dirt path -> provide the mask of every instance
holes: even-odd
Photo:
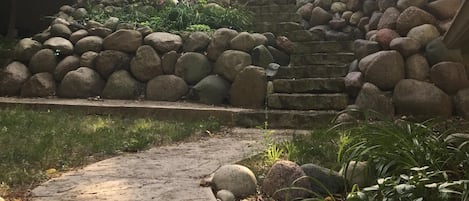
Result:
[[[32,191],[33,201],[99,201],[103,200],[124,201],[144,201],[148,200],[169,201],[216,201],[210,188],[199,186],[201,178],[207,177],[222,165],[233,163],[258,153],[263,149],[261,144],[263,135],[260,130],[252,129],[235,129],[227,136],[216,136],[199,140],[194,142],[188,142],[175,145],[153,148],[147,151],[135,154],[126,154],[89,165],[82,169],[66,173],[43,184]],[[290,134],[283,130],[281,134]]]

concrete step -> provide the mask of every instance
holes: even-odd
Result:
[[[245,127],[249,127],[253,128],[262,126],[266,121],[269,129],[287,128],[288,129],[305,129],[324,128],[328,126],[337,115],[338,113],[337,111],[329,110],[313,111],[315,110],[306,111],[290,110],[273,110],[269,109],[264,111],[263,113],[258,111],[245,111],[238,114],[236,120],[235,125]]]
[[[290,56],[290,64],[293,65],[298,66],[302,65],[323,64],[347,64],[353,61],[355,58],[353,53],[314,53],[310,54],[295,54]]]
[[[274,22],[263,22],[259,23],[254,23],[251,27],[253,31],[261,33],[267,32],[271,32],[276,34],[280,33],[284,33],[288,31],[292,31],[301,30],[303,29],[302,25],[299,24],[295,22],[278,22],[280,23]]]
[[[255,128],[261,126],[266,122],[268,123],[268,128],[275,128],[312,129],[327,126],[337,114],[337,111],[312,111],[251,109],[235,108],[223,106],[213,106],[184,102],[137,101],[133,100],[112,100],[92,101],[85,99],[61,99],[39,98],[24,98],[0,97],[0,109],[7,108],[17,108],[32,109],[41,111],[58,110],[65,112],[90,114],[111,115],[121,115],[127,117],[154,118],[160,120],[183,121],[187,121],[191,122],[203,119],[214,119],[222,125],[233,127],[248,127]]]
[[[296,13],[297,10],[296,5],[292,4],[280,5],[276,4],[272,4],[270,5],[264,5],[256,6],[258,5],[247,6],[247,9],[252,12],[256,14],[257,13],[272,13],[285,12]]]
[[[297,54],[321,53],[336,52],[353,52],[353,41],[311,41],[307,42],[298,42],[294,43],[295,47],[294,53]],[[319,34],[318,37],[320,37]]]
[[[323,78],[338,77],[342,77],[346,75],[348,71],[348,65],[311,65],[309,66],[301,66],[283,67],[279,68],[277,73],[274,77],[274,79],[280,79],[297,78],[295,79],[304,78]]]
[[[300,110],[341,110],[345,109],[348,104],[348,98],[347,94],[340,93],[332,94],[291,94],[279,93],[269,94],[267,98],[268,107],[275,109]]]
[[[338,93],[343,92],[345,88],[344,83],[344,78],[305,78],[301,79],[278,79],[273,81],[274,92],[279,93]]]
[[[293,44],[298,45],[300,45],[305,42],[318,41],[324,40],[323,39],[323,38],[320,34],[311,32],[307,30],[298,30],[294,31],[288,30],[289,31],[281,34],[287,37],[290,41],[295,42],[297,42]]]
[[[253,20],[256,22],[278,22],[276,23],[285,22],[299,22],[301,21],[301,17],[297,14],[293,12],[280,12],[278,13],[255,13],[253,16]]]

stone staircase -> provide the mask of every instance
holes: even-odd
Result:
[[[328,111],[334,115],[340,110],[345,109],[349,101],[348,95],[344,93],[344,77],[348,71],[348,64],[354,60],[354,56],[352,48],[352,42],[348,41],[323,41],[321,36],[306,30],[299,24],[300,18],[296,13],[296,6],[293,4],[280,5],[274,4],[259,6],[250,6],[249,8],[254,12],[255,24],[253,28],[258,32],[271,32],[277,35],[282,35],[288,37],[294,44],[294,51],[290,57],[290,65],[281,67],[272,81],[274,93],[268,95],[267,100],[267,104],[270,109],[279,110],[301,110],[299,114],[303,114],[308,111],[313,112],[321,111],[322,112]]]

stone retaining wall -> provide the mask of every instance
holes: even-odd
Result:
[[[355,34],[360,34],[363,39],[355,40],[354,45],[356,59],[350,66],[350,72],[345,79],[345,84],[350,96],[354,98],[356,105],[362,109],[371,109],[389,116],[396,114],[440,116],[450,116],[454,114],[459,114],[469,118],[469,64],[464,62],[460,49],[448,49],[442,41],[442,37],[448,29],[462,1],[458,0],[353,0],[340,1],[332,0],[296,1],[300,6],[297,13],[302,16],[302,23],[305,29],[324,36],[331,40],[351,40]]]
[[[285,65],[289,64],[289,56],[276,41],[276,37],[272,34],[242,33],[226,28],[217,29],[211,36],[202,32],[176,34],[153,31],[147,27],[134,27],[119,23],[117,19],[110,19],[104,24],[91,20],[87,21],[85,27],[76,26],[75,18],[80,18],[79,13],[86,12],[82,8],[64,5],[49,28],[31,38],[22,39],[15,49],[13,61],[0,70],[0,95],[5,96],[40,97],[56,96],[66,98],[144,99],[150,100],[169,101],[189,100],[209,104],[230,104],[234,106],[253,108],[263,107],[267,89],[267,81],[265,69],[269,64],[278,63]]]

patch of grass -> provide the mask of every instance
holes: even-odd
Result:
[[[15,189],[27,188],[50,177],[47,170],[55,169],[61,171],[86,164],[91,157],[101,159],[123,152],[134,152],[146,149],[155,145],[160,145],[182,140],[194,133],[200,131],[219,129],[219,124],[211,119],[204,122],[185,123],[179,122],[165,122],[142,118],[129,118],[109,116],[88,115],[77,113],[72,114],[61,111],[38,112],[17,108],[0,110],[0,196],[6,196],[5,193],[14,193]]]

